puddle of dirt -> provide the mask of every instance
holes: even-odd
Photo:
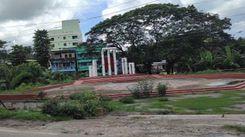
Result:
[[[230,82],[226,81],[216,81],[218,82],[214,82],[207,84],[207,85],[211,87],[222,86],[226,85]]]

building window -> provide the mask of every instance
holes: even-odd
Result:
[[[50,41],[54,41],[54,38],[51,38]]]
[[[72,36],[72,39],[77,39],[79,37],[77,36]]]
[[[74,44],[73,42],[73,45],[77,45],[79,44],[75,42]]]
[[[69,58],[72,58],[72,54],[69,54]]]
[[[65,58],[67,58],[67,54],[65,54]]]
[[[67,46],[66,42],[65,44],[64,42],[64,46]]]
[[[63,37],[64,41],[66,38],[67,37]]]

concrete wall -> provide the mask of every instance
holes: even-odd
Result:
[[[39,101],[4,101],[5,106],[9,109],[41,109],[41,108],[43,104],[43,102]],[[1,106],[0,104],[0,108],[3,108],[2,104]]]

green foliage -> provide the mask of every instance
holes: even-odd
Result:
[[[78,93],[71,95],[69,99],[67,100],[62,99],[54,100],[50,100],[45,103],[42,109],[43,113],[49,114],[55,116],[67,116],[71,117],[75,119],[81,119],[87,117],[93,117],[105,112],[105,111],[109,111],[109,107],[106,105],[108,105],[106,101],[102,101],[102,99],[91,92],[84,92],[82,93]]]
[[[45,79],[43,79],[43,69],[39,64],[34,62],[32,62],[28,63],[22,64],[16,67],[13,72],[14,74],[12,78],[11,79],[10,87],[13,88],[14,88],[22,84],[23,83],[35,83],[45,81]]]
[[[0,81],[2,81],[1,83],[5,84],[1,87],[0,88],[1,89],[8,89],[10,86],[11,81],[13,76],[14,76],[13,71],[14,70],[12,66],[4,64],[0,64],[0,73],[1,71],[0,76]]]
[[[75,119],[81,119],[85,117],[85,112],[83,104],[79,103],[81,102],[77,100],[66,100],[68,101],[59,102],[57,108],[58,106],[58,115],[63,116],[70,116]]]
[[[60,81],[66,81],[75,79],[75,76],[71,74],[66,74],[59,72],[53,72],[55,73],[51,73],[49,76],[50,81],[51,80]]]
[[[105,102],[112,101],[112,98],[107,96],[100,96],[101,101],[107,101]]]
[[[51,117],[50,115],[44,114],[38,111],[24,110],[12,110],[0,109],[0,119],[12,119],[25,120],[42,121],[53,121],[68,120],[68,118],[66,117]]]
[[[71,95],[70,98],[72,100],[80,100],[82,102],[87,102],[88,100],[92,100],[96,99],[96,100],[100,97],[96,96],[97,95],[91,92],[84,92],[82,93],[76,93]]]
[[[243,96],[244,91],[225,91],[220,93],[219,92],[220,96],[216,96],[217,93],[213,93],[215,95],[213,96],[212,97],[212,93],[199,95],[198,96],[192,95],[194,96],[186,95],[178,96],[165,98],[165,97],[150,98],[135,100],[135,102],[131,104],[125,104],[119,101],[114,101],[110,102],[110,106],[114,111],[133,112],[149,112],[147,113],[156,112],[158,113],[167,112],[175,114],[245,114],[245,111],[241,109],[234,108],[235,104],[236,105],[242,104],[245,98],[244,94]]]
[[[157,89],[159,96],[165,96],[166,94],[167,86],[166,85],[162,83],[158,83],[157,88]]]
[[[234,52],[231,48],[230,46],[226,46],[225,49],[225,59],[223,64],[224,68],[237,68],[240,66],[236,63],[235,62],[235,56]]]
[[[164,97],[160,97],[162,98],[159,98],[159,102],[160,101],[164,102],[169,101],[168,98]]]
[[[8,59],[8,55],[9,57],[6,47],[6,43],[8,42],[0,40],[0,63],[6,63]]]
[[[95,43],[104,42],[111,43],[119,49],[123,51],[126,45],[131,45],[126,52],[121,53],[127,56],[129,60],[141,65],[143,68],[137,66],[137,71],[151,73],[151,63],[165,59],[167,60],[166,72],[173,73],[174,71],[183,72],[198,71],[208,69],[213,69],[216,63],[222,62],[223,56],[220,61],[220,55],[224,54],[222,51],[226,45],[232,42],[232,37],[224,31],[230,28],[231,24],[229,18],[220,19],[219,16],[201,12],[197,10],[194,6],[182,7],[171,4],[151,4],[144,7],[133,10],[120,15],[115,16],[100,23],[95,26],[87,33],[88,37],[88,41],[91,41]],[[101,35],[105,36],[105,39],[101,40]],[[158,21],[163,19],[167,21]],[[202,63],[200,61],[202,57]]]
[[[130,96],[129,97],[125,97],[120,99],[119,101],[125,104],[130,104],[134,103],[134,98]]]
[[[142,80],[144,81],[139,81],[137,84],[132,87],[128,87],[128,88],[131,92],[133,95],[133,97],[138,98],[145,98],[150,97],[150,94],[153,90],[153,82],[150,80]]]
[[[30,58],[31,58],[32,51],[31,47],[24,47],[21,45],[14,45],[12,48],[12,52],[10,54],[10,60],[12,64],[12,65],[16,66],[27,62],[25,61]]]
[[[202,65],[204,69],[213,69],[214,67],[214,57],[212,53],[213,52],[207,51],[203,51],[205,52],[201,52],[200,55],[201,60],[200,61],[200,65]]]
[[[34,35],[34,44],[35,58],[42,67],[48,68],[49,64],[50,54],[51,47],[50,43],[50,39],[48,38],[48,34],[47,30],[37,30]]]
[[[245,133],[245,126],[241,125],[224,125],[223,128],[230,130],[234,130],[241,133]]]

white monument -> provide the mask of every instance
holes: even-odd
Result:
[[[104,52],[107,51],[107,55],[108,69],[108,75],[110,76],[112,75],[111,62],[110,54],[112,51],[113,55],[114,71],[114,75],[118,75],[118,71],[117,64],[116,56],[117,48],[115,47],[105,47],[107,48],[102,48],[101,53],[101,57],[102,71],[102,75],[104,76],[106,75],[105,68],[105,61]]]
[[[129,70],[129,74],[135,74],[135,63],[134,62],[130,62],[129,64],[128,62]]]
[[[89,66],[89,77],[97,77],[98,76],[97,67],[97,60],[93,60],[92,62],[92,66]]]
[[[123,58],[121,59],[122,67],[122,71],[123,75],[127,75],[128,73],[128,67],[127,58]]]

